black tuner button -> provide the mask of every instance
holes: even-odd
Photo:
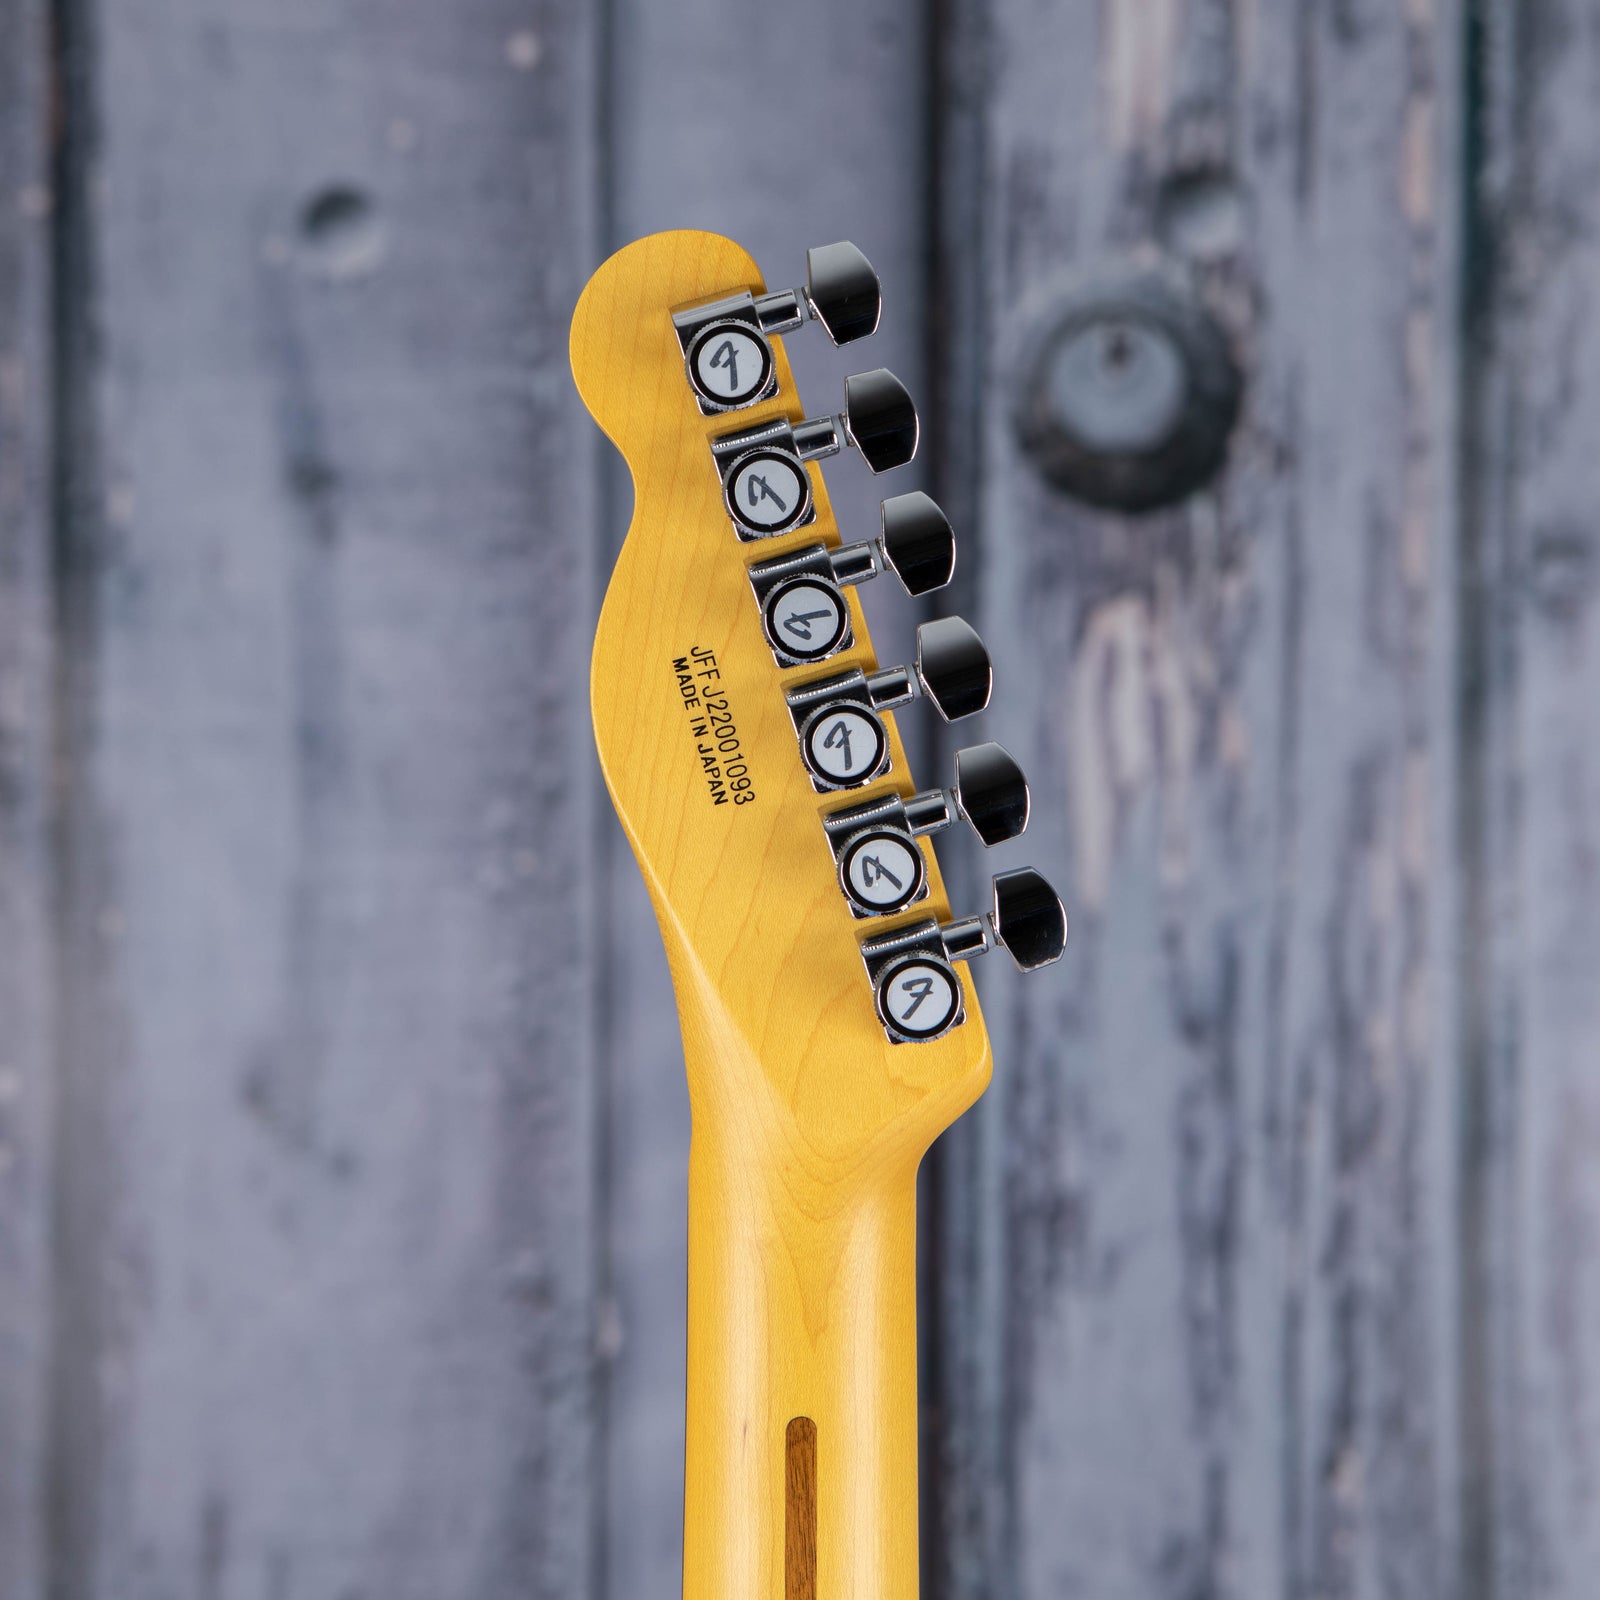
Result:
[[[1038,872],[1025,867],[993,877],[993,908],[986,916],[968,918],[945,925],[939,931],[945,954],[952,960],[968,959],[985,952],[997,943],[1007,948],[1019,970],[1027,972],[1057,961],[1063,953],[1067,934],[1066,914],[1058,895]]]
[[[878,277],[865,255],[851,242],[842,241],[808,250],[805,299],[813,316],[821,323],[836,347],[870,335],[876,331],[881,313],[881,290]]]
[[[988,652],[976,632],[963,619],[952,617],[927,622],[918,627],[918,652],[914,667],[895,667],[875,673],[865,683],[872,704],[879,709],[893,709],[925,694],[948,722],[977,713],[987,707],[992,687],[992,670]]]
[[[918,627],[917,675],[924,690],[947,722],[977,713],[987,706],[992,691],[992,669],[988,652],[974,629],[958,616],[927,622]]]
[[[989,919],[996,939],[1007,949],[1020,971],[1028,972],[1053,963],[1062,957],[1068,932],[1065,911],[1059,896],[1041,875],[1029,867],[996,875],[993,880],[993,908]]]
[[[955,757],[956,776],[954,790],[956,805],[986,847],[1019,837],[1027,827],[1031,800],[1026,777],[1017,763],[999,743],[989,742],[960,750]]]
[[[909,463],[915,455],[920,431],[914,403],[904,385],[886,368],[849,376],[845,382],[846,402],[843,417],[846,433],[872,471],[878,473]]]
[[[841,586],[866,582],[885,569],[895,573],[908,593],[916,597],[947,585],[953,575],[955,560],[954,536],[947,518],[932,498],[919,490],[884,500],[881,504],[882,531],[877,539],[839,546],[828,555],[833,577]]]
[[[947,585],[953,576],[955,564],[955,539],[949,520],[935,501],[921,490],[885,499],[881,504],[881,534],[879,542],[887,565],[893,570],[909,594],[919,596]]]

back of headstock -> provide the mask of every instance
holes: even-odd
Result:
[[[807,290],[768,294],[750,257],[719,235],[674,231],[620,250],[593,277],[574,315],[571,356],[580,393],[632,471],[635,513],[601,612],[590,678],[594,721],[605,776],[661,917],[682,1015],[698,1135],[720,1130],[752,1151],[784,1148],[824,1183],[870,1161],[913,1165],[932,1138],[980,1094],[989,1074],[989,1044],[964,960],[1001,937],[1022,965],[1051,960],[1064,933],[1058,902],[1034,875],[1004,874],[996,914],[952,923],[929,833],[965,815],[988,843],[1021,830],[1027,789],[1013,763],[993,745],[965,752],[955,788],[916,792],[892,710],[919,697],[954,717],[988,702],[988,659],[975,634],[953,618],[924,626],[915,662],[880,670],[853,586],[885,570],[919,593],[949,580],[954,548],[948,524],[927,495],[892,496],[876,536],[842,545],[818,461],[851,447],[876,472],[904,463],[916,449],[916,414],[902,386],[883,370],[849,378],[842,413],[806,420],[779,335],[814,319],[839,343],[869,334],[877,326],[878,284],[861,253],[843,244],[810,253]]]

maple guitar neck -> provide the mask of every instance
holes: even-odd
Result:
[[[687,231],[655,235],[619,250],[590,280],[574,314],[571,361],[584,402],[629,463],[634,511],[601,611],[591,673],[592,712],[603,773],[654,903],[675,985],[692,1111],[684,1595],[690,1600],[915,1600],[918,1590],[915,1175],[923,1153],[988,1083],[990,1047],[965,960],[998,941],[1024,966],[1058,956],[1066,932],[1059,899],[1028,869],[999,876],[992,914],[953,921],[929,834],[963,816],[987,844],[1022,831],[1027,786],[1011,757],[991,743],[959,752],[953,788],[915,792],[892,709],[923,697],[950,719],[986,705],[991,671],[981,640],[957,618],[922,625],[914,665],[879,668],[853,585],[889,569],[915,594],[947,582],[955,555],[949,522],[925,494],[886,499],[879,540],[842,545],[817,459],[852,447],[875,472],[905,462],[916,445],[915,409],[900,383],[881,369],[846,379],[844,413],[806,419],[778,334],[815,318],[841,343],[877,326],[877,278],[848,243],[811,252],[806,290],[768,293],[751,258],[729,239]]]
[[[789,1600],[844,1594],[915,1600],[918,1593],[917,1403],[914,1168],[884,1173],[874,1193],[831,1194],[825,1182],[772,1179],[773,1168],[753,1157],[737,1136],[695,1131],[690,1163],[688,1400],[686,1449],[684,1594],[690,1600],[782,1595]]]

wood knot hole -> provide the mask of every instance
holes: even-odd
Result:
[[[360,188],[347,184],[333,184],[316,191],[302,206],[299,221],[300,256],[307,267],[330,280],[340,281],[366,276],[380,267],[386,251],[385,231],[372,199]]]

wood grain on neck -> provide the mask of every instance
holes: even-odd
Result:
[[[635,512],[607,592],[595,643],[590,686],[600,762],[662,927],[683,1029],[694,1133],[690,1164],[684,1591],[687,1600],[916,1599],[918,1554],[915,1227],[916,1166],[935,1136],[976,1099],[990,1076],[989,1046],[969,974],[960,972],[968,1020],[945,1038],[912,1047],[891,1044],[876,1014],[860,951],[861,932],[842,894],[821,817],[839,798],[817,794],[805,772],[784,695],[806,675],[776,666],[747,574],[750,563],[841,540],[820,468],[807,466],[816,520],[779,538],[742,544],[730,524],[711,443],[721,435],[805,416],[780,338],[771,341],[778,395],[735,415],[702,416],[689,389],[671,311],[763,285],[754,261],[729,239],[681,230],[626,245],[593,276],[573,317],[573,371],[586,404],[628,460]],[[742,792],[722,772],[707,786],[708,729],[695,730],[712,712],[736,733]],[[891,712],[883,713],[892,766],[860,799],[913,794],[916,785]],[[847,591],[854,641],[825,670],[877,668],[854,589]],[[889,923],[950,916],[932,847],[925,850],[930,896]],[[817,1440],[826,1438],[828,1473],[818,1473]]]

